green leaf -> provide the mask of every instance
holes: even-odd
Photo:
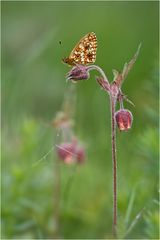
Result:
[[[117,78],[119,74],[120,73],[116,70],[114,69],[112,70],[114,78],[113,80],[114,82]]]
[[[128,207],[126,212],[125,221],[126,226],[128,226],[130,219],[131,214],[133,207],[134,202],[136,193],[136,189],[134,188],[131,195],[129,202]]]
[[[125,238],[130,232],[131,232],[137,223],[138,223],[142,216],[143,212],[145,209],[144,207],[136,216],[131,223],[126,232]]]
[[[125,63],[124,68],[123,66],[122,76],[123,81],[127,76],[129,72],[133,66],[136,61],[141,47],[141,43],[140,43],[136,52],[132,59],[131,59],[129,63]]]

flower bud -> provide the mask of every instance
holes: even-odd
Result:
[[[89,73],[88,67],[83,65],[76,65],[76,67],[75,65],[67,75],[67,79],[70,80],[75,81],[75,82],[79,80],[87,80],[89,77],[90,76]]]
[[[115,113],[115,117],[117,124],[118,128],[122,131],[126,131],[131,128],[133,119],[132,113],[129,111],[125,109],[121,109]]]
[[[100,76],[96,77],[96,79],[99,84],[102,88],[103,89],[108,92],[110,91],[110,87],[109,83],[105,80],[104,79],[103,77],[98,77]]]

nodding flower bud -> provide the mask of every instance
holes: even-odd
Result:
[[[71,164],[76,162],[79,163],[83,163],[85,158],[85,151],[83,147],[78,145],[76,141],[71,141],[73,142],[66,142],[59,145],[57,145],[57,154],[60,159],[64,161],[63,162],[67,164]]]
[[[67,80],[71,80],[75,82],[79,80],[86,80],[90,77],[89,72],[89,70],[87,66],[81,65],[77,65],[73,67],[67,75],[66,78],[67,76]]]
[[[98,77],[100,76],[96,77],[96,79],[99,84],[102,88],[103,89],[108,92],[110,91],[110,87],[109,83],[105,80],[104,79],[103,77]]]
[[[133,119],[132,113],[128,110],[124,109],[121,109],[115,113],[115,117],[117,124],[118,128],[122,131],[126,131],[131,128]]]

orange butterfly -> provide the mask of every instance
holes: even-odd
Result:
[[[96,59],[97,43],[97,38],[95,33],[94,32],[90,32],[92,33],[89,33],[82,38],[74,48],[70,54],[69,57],[63,59],[63,62],[68,64],[72,66],[76,65],[77,64],[88,65],[86,64],[94,63]]]

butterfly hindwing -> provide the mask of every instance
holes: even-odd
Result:
[[[64,59],[64,62],[68,63],[70,65],[81,64],[86,65],[92,63],[94,63],[96,59],[97,41],[97,39],[95,33],[91,32],[92,33],[89,33],[82,38],[74,48],[68,58]]]

